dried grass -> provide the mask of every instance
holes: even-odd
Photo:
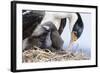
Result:
[[[22,59],[23,63],[37,62],[44,62],[57,61],[61,61],[74,60],[88,60],[89,58],[82,53],[83,52],[77,53],[73,53],[68,51],[64,52],[66,51],[56,52],[52,52],[48,49],[42,49],[38,47],[34,46],[34,48],[27,50],[25,50],[22,54]]]

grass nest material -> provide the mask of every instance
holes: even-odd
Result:
[[[54,52],[52,52],[48,49],[42,49],[38,47],[34,46],[34,48],[23,51],[22,55],[22,59],[23,63],[28,63],[32,62],[30,63],[35,62],[44,62],[57,61],[61,61],[74,60],[86,60],[90,59],[81,52],[82,53],[75,53],[68,51]]]

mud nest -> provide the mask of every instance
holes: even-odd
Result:
[[[52,52],[48,49],[42,49],[38,47],[34,46],[34,48],[23,51],[22,55],[22,59],[23,63],[36,62],[44,62],[57,61],[62,61],[75,60],[87,60],[90,59],[81,52],[79,53],[75,53],[68,51],[64,51],[56,52]]]

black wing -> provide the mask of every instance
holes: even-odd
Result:
[[[32,33],[36,27],[41,21],[43,18],[45,14],[45,11],[33,10],[22,10],[22,16],[23,22],[22,20],[23,24],[23,39],[24,39],[32,34]]]

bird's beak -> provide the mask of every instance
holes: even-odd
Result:
[[[49,31],[50,29],[50,27],[48,26],[43,26],[44,29]]]
[[[71,41],[74,42],[78,39],[77,34],[77,32],[73,31],[71,34]]]

